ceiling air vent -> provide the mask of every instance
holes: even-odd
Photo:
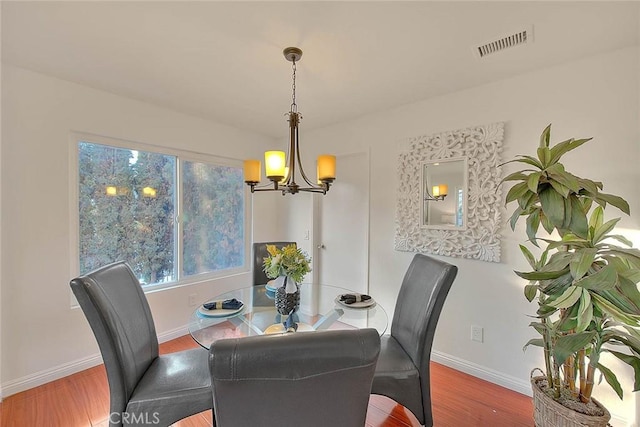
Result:
[[[486,56],[506,49],[533,42],[533,32],[531,27],[526,29],[525,29],[506,36],[496,40],[491,41],[482,45],[475,47],[474,50],[480,59]]]

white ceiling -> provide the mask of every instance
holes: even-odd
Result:
[[[2,1],[2,61],[107,91],[275,137],[287,134],[286,117],[291,101],[291,64],[284,59],[282,49],[291,45],[300,47],[304,53],[297,72],[297,105],[304,117],[300,130],[316,128],[396,106],[506,78],[597,53],[639,44],[640,2],[487,2],[483,1],[345,2],[154,2],[58,2]],[[533,25],[534,43],[477,59],[472,48]]]

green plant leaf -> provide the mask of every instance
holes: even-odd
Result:
[[[525,296],[529,302],[532,302],[535,297],[537,293],[537,286],[535,285],[529,284],[525,286],[524,291]]]
[[[622,388],[615,375],[612,371],[600,363],[598,363],[597,367],[602,373],[606,381],[613,389],[619,397],[621,399],[623,399],[623,392]]]
[[[596,306],[601,312],[609,315],[614,318],[614,319],[627,325],[636,326],[640,326],[639,319],[640,321],[640,316],[635,315],[627,313],[625,313],[623,309],[618,308],[617,305],[612,302],[608,299],[595,293],[590,294]]]
[[[564,197],[562,198],[567,198],[569,195],[571,191],[569,188],[559,182],[555,180],[550,180],[549,182],[554,189]]]
[[[544,147],[542,146],[537,149],[537,155],[539,160],[543,167],[544,168],[548,167],[550,163],[549,164],[551,156],[548,146]]]
[[[521,244],[519,246],[522,253],[527,261],[531,267],[535,269],[536,267],[536,262],[535,258],[529,249],[525,246]]]
[[[541,211],[540,216],[540,222],[543,227],[547,233],[551,234],[555,229],[554,225],[544,213],[545,212]]]
[[[576,330],[578,323],[578,316],[579,304],[574,304],[568,309],[561,312],[560,319],[556,322],[555,326],[557,331],[561,333],[565,333],[569,332],[573,333],[578,332],[582,332]]]
[[[609,352],[625,363],[632,367],[634,371],[634,387],[633,391],[640,391],[640,360],[638,357],[610,350]]]
[[[601,182],[596,182],[591,180],[578,177],[575,177],[577,180],[579,184],[580,188],[582,188],[591,195],[595,196],[600,193],[599,192],[599,188],[600,189],[604,188]]]
[[[543,131],[541,134],[539,147],[549,147],[550,138],[551,124],[549,124]]]
[[[561,142],[557,144],[551,148],[551,163],[556,163],[560,159],[562,155],[574,149],[591,140],[593,138],[573,140],[573,138],[568,140]]]
[[[640,283],[640,270],[636,268],[629,267],[628,265],[625,265],[619,269],[616,265],[616,269],[618,273],[619,279],[621,283],[623,278],[631,283],[631,286],[635,288],[635,284]],[[624,264],[624,262],[618,258],[613,258],[613,260],[619,260],[622,262],[619,264]],[[608,262],[611,264],[613,262]]]
[[[624,236],[620,235],[606,235],[604,239],[613,239],[625,245],[630,247],[634,244],[628,239]]]
[[[569,265],[573,256],[573,254],[569,252],[556,252],[550,257],[548,261],[539,271],[554,271],[563,270],[564,273],[570,271],[564,269],[569,266]]]
[[[542,304],[544,305],[540,305],[537,311],[537,315],[540,317],[547,317],[554,313],[558,311],[558,309],[552,306]]]
[[[572,213],[572,207],[570,198],[563,198],[564,204],[564,217],[562,225],[558,231],[563,237],[567,232],[570,228]]]
[[[544,335],[544,334],[548,328],[546,327],[545,323],[539,322],[531,322],[529,325],[529,326],[534,328],[540,335]]]
[[[524,344],[523,351],[525,351],[529,345],[531,345],[539,347],[544,347],[544,344],[543,339],[539,338],[529,340],[525,345]]]
[[[507,204],[522,197],[529,191],[526,182],[523,182],[516,184],[509,190],[505,200]]]
[[[514,211],[511,216],[509,221],[512,231],[513,229],[514,232],[517,221],[519,218],[524,212],[523,210],[518,207]]]
[[[514,272],[523,279],[536,281],[553,279],[559,277],[570,271],[567,267],[566,269],[559,271],[552,271],[544,272],[540,271],[526,272],[520,272],[516,271]]]
[[[603,334],[602,342],[608,342],[621,343],[631,349],[636,355],[640,355],[640,336],[638,336],[638,331],[626,325],[622,325],[616,322]],[[618,328],[620,326],[624,327],[627,331],[623,331]]]
[[[583,206],[575,195],[571,195],[569,199],[571,206],[571,215],[570,219],[569,228],[573,233],[579,237],[586,239],[588,238],[588,226],[586,214],[586,211],[583,210]]]
[[[635,310],[629,310],[635,314],[640,314],[640,292],[637,287],[635,282],[624,277],[619,277],[619,288],[620,292],[629,302],[635,306]],[[637,273],[639,271],[633,270]]]
[[[570,270],[572,275],[575,280],[580,279],[587,273],[593,262],[595,258],[597,252],[597,248],[584,248],[579,250],[575,251],[571,259],[570,266]]]
[[[534,245],[538,246],[537,241],[536,235],[539,228],[540,223],[540,219],[539,215],[540,211],[537,209],[527,216],[526,221],[526,233],[529,239]]]
[[[564,166],[560,163],[556,163],[546,169],[546,171],[550,178],[558,182],[564,186],[569,188],[572,192],[578,193],[581,187],[580,187],[578,178],[570,173],[565,171]]]
[[[618,280],[617,272],[613,266],[607,265],[595,273],[586,276],[574,282],[574,286],[586,289],[600,291],[608,290],[614,288]]]
[[[595,230],[599,228],[603,225],[604,219],[604,210],[599,206],[593,210],[589,219],[589,227],[594,229]]]
[[[528,175],[522,172],[529,171],[534,171],[532,170],[525,170],[523,171],[518,171],[510,174],[505,177],[501,180],[501,183],[509,181],[525,181],[528,179]]]
[[[629,206],[627,201],[622,198],[618,196],[603,193],[599,193],[596,199],[597,200],[603,201],[612,205],[616,207],[628,215],[630,214]]]
[[[612,289],[598,292],[598,295],[605,299],[617,309],[621,313],[627,316],[634,316],[638,319],[640,319],[640,309],[637,304],[635,304],[633,300],[623,293],[622,286],[619,285]]]
[[[576,303],[579,299],[582,293],[582,289],[575,286],[570,286],[559,296],[555,298],[551,301],[547,301],[548,305],[558,308],[566,308],[570,307]]]
[[[626,315],[640,319],[640,295],[637,287],[634,283],[623,277],[619,276],[619,280],[617,286],[611,290],[599,291],[598,295],[605,299],[617,309]]]
[[[543,169],[543,167],[539,160],[534,157],[526,155],[517,155],[518,158],[512,161],[514,161],[524,163],[535,167],[541,170]]]
[[[603,224],[594,228],[593,243],[595,244],[599,242],[604,239],[607,234],[612,230],[613,230],[617,223],[619,222],[620,218],[617,218],[610,220]],[[597,207],[596,209],[602,209],[601,207]]]
[[[606,253],[616,256],[620,257],[630,262],[634,263],[640,262],[640,250],[633,248],[623,248],[611,245],[608,245]]]
[[[555,347],[553,349],[553,357],[558,365],[562,365],[570,355],[578,351],[587,347],[596,336],[596,331],[586,331],[581,333],[562,335],[556,341]]]
[[[528,189],[533,193],[537,193],[539,180],[540,180],[541,172],[533,172],[528,176],[527,183]]]
[[[559,295],[565,291],[573,282],[573,278],[569,272],[557,278],[550,280],[541,281],[540,291],[549,296],[554,295]]]
[[[538,198],[536,193],[527,192],[524,195],[517,199],[519,207],[524,211],[527,211],[537,202]]]
[[[593,318],[593,307],[591,301],[591,297],[589,292],[584,291],[586,292],[582,292],[578,309],[576,332],[581,332],[587,329],[590,323]]]
[[[565,212],[564,198],[551,187],[548,187],[539,194],[542,209],[545,215],[554,226],[561,229],[563,225]]]

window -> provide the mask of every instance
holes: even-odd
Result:
[[[183,152],[167,152],[133,143],[122,146],[116,141],[95,142],[96,138],[77,139],[78,217],[78,252],[79,270],[81,274],[115,261],[123,260],[129,263],[141,282],[146,285],[158,285],[191,279],[206,274],[213,276],[244,271],[248,243],[246,230],[246,201],[241,162]]]

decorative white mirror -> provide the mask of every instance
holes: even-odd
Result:
[[[496,262],[500,261],[500,231],[504,209],[501,190],[499,184],[502,177],[500,163],[504,126],[502,122],[478,126],[450,132],[413,137],[406,141],[408,149],[398,156],[398,195],[396,216],[395,250],[419,252]]]
[[[422,226],[433,229],[466,229],[466,215],[467,175],[467,159],[463,157],[424,162],[422,169],[422,186],[423,190],[422,197]]]

